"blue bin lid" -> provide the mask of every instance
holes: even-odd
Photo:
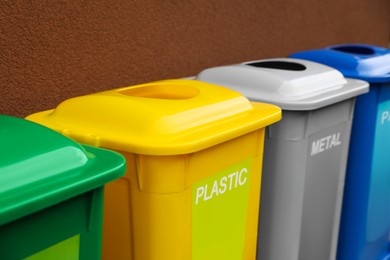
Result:
[[[371,45],[361,44],[344,44],[342,45],[338,45],[326,47],[322,49],[311,50],[294,53],[289,56],[292,58],[298,58],[318,62],[334,68],[340,71],[344,76],[352,78],[361,79],[373,83],[381,83],[390,82],[390,49]]]

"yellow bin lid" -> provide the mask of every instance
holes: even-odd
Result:
[[[280,108],[270,104],[250,102],[242,95],[226,88],[194,80],[166,80],[101,92],[74,98],[64,101],[54,109],[32,114],[27,119],[44,125],[75,139],[79,142],[126,152],[154,155],[169,155],[195,152],[223,142],[264,127],[280,120],[281,116]]]

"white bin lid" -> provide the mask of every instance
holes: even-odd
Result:
[[[337,70],[322,64],[305,60],[289,58],[274,58],[247,62],[233,65],[210,68],[201,72],[196,78],[198,80],[216,84],[227,87],[242,93],[251,100],[272,103],[277,105],[286,110],[312,110],[348,99],[369,91],[368,83],[364,81],[346,78]]]

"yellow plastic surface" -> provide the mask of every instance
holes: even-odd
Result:
[[[238,93],[218,86],[191,80],[168,80],[94,94],[65,101],[54,110],[37,113],[27,118],[55,129],[81,142],[103,147],[121,152],[127,160],[127,171],[124,177],[106,185],[103,236],[103,259],[162,260],[196,260],[213,259],[236,260],[238,254],[240,259],[247,260],[255,259],[256,255],[258,214],[259,207],[264,134],[264,127],[281,119],[280,108],[272,105],[250,102]],[[209,200],[205,195],[203,203],[211,201],[224,211],[209,212],[198,208],[196,197],[199,187],[215,176],[220,176],[243,164],[247,165],[250,172],[245,175],[245,190],[232,189],[222,195],[222,191]],[[210,240],[210,247],[202,242],[202,238]],[[241,205],[242,198],[247,198],[240,207],[225,205]],[[240,223],[230,222],[238,219]]]
[[[194,80],[166,80],[97,93],[70,99],[63,102],[55,109],[34,114],[27,117],[29,120],[37,122],[62,133],[67,136],[86,144],[142,154],[161,155],[183,154],[200,150],[250,132],[279,120],[281,116],[279,107],[261,103],[252,103],[239,93],[222,87]]]
[[[212,253],[218,253],[222,250],[214,249],[210,254],[210,258],[193,258],[192,238],[193,234],[192,225],[192,211],[194,204],[192,196],[194,184],[248,158],[252,158],[251,176],[248,205],[245,213],[247,218],[244,233],[244,246],[242,260],[256,260],[258,218],[260,198],[261,174],[263,151],[264,128],[201,151],[184,155],[160,156],[141,155],[126,152],[122,152],[127,161],[128,170],[125,177],[105,185],[105,204],[103,235],[103,259],[162,260],[197,260],[212,259],[239,260],[223,257],[215,258]],[[229,252],[232,248],[226,247],[224,251]],[[230,225],[226,225],[226,231],[229,232]],[[232,213],[238,209],[231,208]],[[227,215],[221,221],[231,216]],[[222,240],[224,234],[220,234]]]

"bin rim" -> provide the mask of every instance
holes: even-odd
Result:
[[[390,49],[372,45],[364,44],[341,44],[339,45],[334,45],[319,49],[302,51],[291,54],[289,57],[309,60],[325,64],[339,70],[341,72],[347,77],[364,80],[371,83],[390,83]]]
[[[268,102],[276,105],[280,107],[284,110],[301,111],[312,110],[333,104],[356,96],[368,92],[369,87],[367,82],[359,80],[346,78],[338,71],[328,66],[319,63],[301,59],[289,58],[273,58],[257,60],[236,64],[205,69],[197,75],[197,79],[215,84],[219,84],[235,90],[239,91],[252,101],[261,102]],[[291,64],[295,66],[292,70],[288,69],[280,69],[267,65],[271,63]],[[265,67],[261,67],[266,63],[268,63]]]
[[[270,125],[281,119],[281,112],[279,107],[269,104],[249,102],[246,98],[237,92],[218,86],[194,80],[175,79],[159,81],[111,90],[74,98],[63,102],[54,109],[45,111],[30,115],[26,119],[40,123],[83,143],[125,152],[150,155],[174,155],[185,154],[199,151]],[[184,97],[165,98],[143,97],[150,94],[138,93],[138,89],[161,88],[171,88],[180,93],[175,93],[176,96],[184,95]],[[123,94],[129,92],[138,96]]]
[[[125,174],[125,161],[122,155],[111,151],[79,144],[52,130],[45,127],[29,121],[0,114],[1,129],[0,134],[1,149],[8,149],[1,151],[9,161],[9,164],[3,160],[0,166],[0,225],[2,225],[51,206],[99,187]],[[25,142],[31,140],[30,144]],[[19,150],[21,154],[16,154]]]

